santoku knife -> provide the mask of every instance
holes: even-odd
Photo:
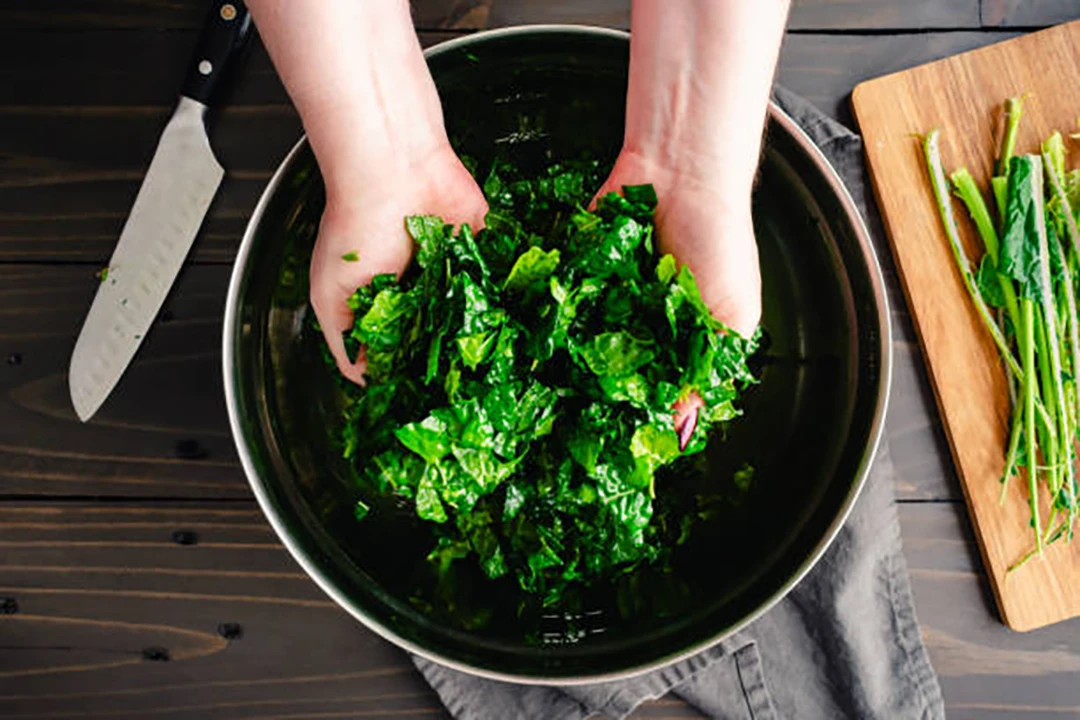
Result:
[[[242,2],[215,1],[201,36],[177,106],[160,139],[159,143],[93,302],[75,346],[69,369],[69,388],[76,413],[83,422],[89,419],[106,399],[139,348],[183,264],[225,172],[212,153],[204,119],[229,64],[240,55],[251,33],[251,17]]]

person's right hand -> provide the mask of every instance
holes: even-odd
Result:
[[[371,168],[364,182],[354,183],[350,192],[328,187],[328,200],[322,219],[310,266],[310,300],[330,349],[342,374],[353,382],[363,384],[364,368],[363,355],[350,363],[345,350],[342,333],[353,326],[353,314],[346,301],[360,287],[369,283],[375,275],[387,273],[402,274],[411,259],[414,244],[405,229],[404,220],[408,215],[427,214],[441,216],[446,222],[456,225],[467,223],[474,229],[480,229],[488,206],[478,185],[447,143],[413,161],[403,161],[394,167]],[[352,253],[356,253],[357,261],[342,259]]]

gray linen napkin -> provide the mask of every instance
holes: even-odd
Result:
[[[710,717],[738,720],[876,718],[928,720],[945,717],[941,690],[920,637],[901,542],[893,488],[895,475],[886,444],[882,444],[860,499],[829,550],[804,580],[762,618],[711,648],[682,662],[629,680],[582,686],[525,686],[474,677],[414,656],[413,661],[457,720],[508,719],[574,720],[597,715],[622,719],[643,701],[674,693]],[[870,225],[873,234],[880,238],[880,224],[870,200],[860,138],[790,92],[777,88],[774,100],[807,132],[836,168]]]

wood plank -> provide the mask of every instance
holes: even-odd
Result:
[[[106,30],[83,32],[24,33],[0,30],[0,128],[10,124],[13,131],[52,111],[57,118],[104,122],[126,113],[144,118],[146,124],[137,131],[134,155],[150,156],[144,142],[166,118],[195,36],[192,32],[152,33]],[[1004,32],[955,32],[886,36],[842,36],[818,34],[789,34],[781,54],[779,82],[807,97],[835,117],[847,118],[846,102],[851,86],[871,76],[887,73],[1012,36]],[[256,153],[240,134],[241,127],[257,140],[259,135],[250,131],[254,125],[262,133],[295,121],[286,96],[263,50],[259,47],[241,73],[224,118],[234,122],[223,143],[215,138],[223,153],[237,152],[240,159],[262,160],[256,167],[273,166],[273,152]],[[26,152],[14,170],[27,171],[24,165],[42,161]],[[425,45],[446,38],[447,34],[423,33]],[[81,149],[108,158],[110,146]],[[234,138],[242,145],[235,151],[228,141]],[[64,140],[55,131],[51,136],[55,142]],[[133,55],[144,61],[132,65]]]
[[[927,180],[921,149],[913,137],[937,126],[943,127],[942,152],[947,168],[969,167],[979,187],[988,188],[1003,98],[1030,93],[1016,151],[1031,152],[1054,130],[1073,128],[1080,99],[1072,71],[1080,61],[1080,22],[1061,26],[869,82],[856,87],[853,103],[866,139],[867,156],[874,187],[928,363],[935,393],[1004,620],[1016,630],[1027,630],[1080,614],[1080,548],[1060,543],[1046,551],[1051,562],[1030,564],[1012,576],[1006,570],[1033,547],[1027,492],[1015,481],[1002,505],[999,499],[1008,431],[1010,403],[1000,358],[961,282]],[[983,253],[971,223],[961,222],[968,254],[977,261]],[[1041,499],[1043,524],[1050,522],[1049,499],[1045,488]]]
[[[979,19],[979,0],[872,0],[854,3],[849,0],[794,0],[788,28],[804,30],[843,29],[874,29],[977,28]]]
[[[1075,681],[1080,672],[1080,618],[1023,634],[1012,631],[998,621],[988,578],[983,570],[970,525],[961,504],[918,503],[899,505],[905,555],[911,574],[917,612],[925,642],[942,685],[948,717],[974,720],[1075,717],[1080,706],[1080,688]]]
[[[0,565],[0,597],[13,599],[17,612],[0,617],[5,640],[0,650],[0,716],[8,718],[98,715],[113,717],[167,714],[178,719],[216,717],[329,717],[443,717],[439,701],[402,652],[364,628],[324,595],[291,559],[252,501],[239,504],[163,505],[0,504],[0,545],[6,561]],[[701,717],[678,698],[649,702],[634,717]],[[176,542],[182,533],[188,544]]]
[[[171,717],[312,716],[318,712],[425,715],[438,711],[437,701],[400,652],[370,634],[329,601],[289,558],[252,502],[187,505],[0,503],[0,544],[6,561],[0,566],[0,596],[14,598],[19,612],[0,618],[6,640],[0,654],[0,717],[71,713],[121,716],[166,713]],[[949,717],[1061,717],[1080,704],[1080,689],[1073,680],[1080,671],[1080,620],[1024,635],[1010,632],[996,621],[963,511],[959,504],[901,504],[900,517],[924,637],[943,685]],[[680,702],[665,698],[640,712],[639,717],[694,716]],[[149,648],[165,648],[170,662],[143,659]],[[195,534],[195,544],[179,545],[172,538],[177,531]]]
[[[4,171],[0,184],[0,261],[80,261],[102,264],[109,258],[171,109],[187,55],[195,38],[193,32],[164,33],[112,31],[29,33],[0,31],[0,154]],[[227,172],[191,257],[195,262],[231,262],[249,214],[275,167],[301,135],[301,124],[262,47],[258,47],[237,79],[230,104],[217,114],[211,130],[212,143]],[[453,35],[424,32],[422,42],[430,45]],[[30,70],[15,70],[24,62]]]
[[[896,496],[902,500],[955,500],[962,497],[960,488],[948,451],[948,444],[943,432],[922,356],[908,317],[898,323],[894,314],[894,355],[893,374],[885,430],[896,472]]]
[[[5,360],[0,367],[0,495],[137,496],[222,498],[251,497],[227,426],[220,369],[221,319],[229,267],[191,267],[182,273],[159,319],[120,384],[92,422],[83,426],[74,416],[67,390],[66,372],[73,342],[98,283],[92,266],[48,266],[0,265],[0,359]]]
[[[14,598],[19,612],[3,616],[4,647],[0,651],[0,716],[12,718],[57,714],[94,714],[112,717],[167,714],[178,718],[229,717],[347,717],[370,716],[441,717],[439,701],[401,652],[362,627],[321,593],[286,553],[253,503],[238,509],[222,505],[201,508],[24,506],[0,505],[0,543],[6,560],[0,567],[0,595]],[[196,543],[182,546],[171,539],[176,531],[196,534]]]
[[[19,31],[0,24],[0,107],[12,114],[34,111],[34,106],[59,106],[56,112],[77,113],[108,113],[113,106],[139,106],[138,113],[166,113],[174,106],[177,91],[185,75],[198,35],[196,30],[63,29],[44,31]],[[247,58],[237,70],[222,102],[223,107],[288,105],[288,99],[264,47],[256,38]],[[463,34],[455,31],[421,31],[418,36],[424,47]]]
[[[982,0],[981,17],[983,25],[989,27],[1004,27],[1017,26],[1034,27],[1051,25],[1080,19],[1080,8],[1074,0]]]
[[[960,32],[851,36],[842,36],[819,34],[789,34],[785,39],[779,62],[778,82],[811,101],[825,112],[852,127],[849,100],[851,89],[861,81],[907,68],[1015,36],[1015,32],[993,31]]]

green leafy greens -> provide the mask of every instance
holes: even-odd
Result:
[[[553,166],[536,177],[526,177],[506,163],[496,163],[483,184],[491,209],[483,231],[451,227],[435,216],[409,217],[404,223],[416,246],[414,262],[401,278],[380,275],[350,298],[356,321],[344,339],[351,354],[365,350],[367,386],[344,385],[346,397],[342,449],[355,467],[361,496],[390,495],[406,503],[435,530],[436,541],[428,559],[438,573],[470,557],[490,579],[508,576],[545,606],[557,604],[569,586],[611,579],[669,555],[660,525],[678,528],[680,543],[689,534],[693,516],[657,519],[656,495],[679,490],[665,485],[663,473],[704,449],[711,430],[739,415],[738,394],[755,380],[746,362],[758,343],[729,331],[709,313],[690,271],[656,249],[653,220],[657,199],[651,186],[629,187],[601,198],[594,212],[582,209],[600,176],[596,163]],[[689,400],[697,419],[676,429],[674,407]],[[357,518],[379,510],[361,500]]]
[[[1077,311],[1077,278],[1080,271],[1080,232],[1077,213],[1080,196],[1080,172],[1066,172],[1064,138],[1057,132],[1045,141],[1039,154],[1014,154],[1023,107],[1021,98],[1011,98],[1005,102],[1006,126],[990,186],[998,217],[997,224],[970,171],[961,167],[947,178],[941,158],[939,129],[931,130],[924,139],[924,151],[932,187],[943,226],[966,289],[1007,370],[1012,404],[1009,438],[1004,453],[1001,500],[1006,500],[1010,479],[1026,468],[1027,498],[1035,547],[1008,568],[1014,571],[1059,538],[1071,541],[1079,509],[1075,451],[1080,423],[1077,382],[1080,365],[1080,323]],[[966,253],[949,194],[950,186],[967,209],[986,251],[975,270]]]

